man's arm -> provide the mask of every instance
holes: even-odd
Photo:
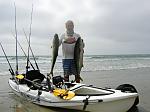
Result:
[[[62,43],[63,39],[65,35],[63,33],[60,37],[59,42],[59,47]]]

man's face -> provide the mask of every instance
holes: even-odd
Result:
[[[74,29],[74,25],[73,22],[67,22],[66,25],[66,29],[69,30],[73,30]]]

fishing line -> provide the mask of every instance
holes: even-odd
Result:
[[[35,64],[38,70],[39,70],[38,64],[37,63],[32,49],[31,46],[29,47],[32,54],[32,56],[35,62]],[[29,40],[28,40],[25,30],[24,32],[24,28],[23,30],[24,34],[26,38],[27,43],[29,44]],[[34,70],[35,70],[35,69],[34,68]]]
[[[27,59],[27,55],[24,50],[19,41],[17,39],[17,42],[19,46],[24,54],[24,55]],[[35,70],[34,66],[33,65],[29,59],[29,62],[33,69]],[[16,38],[13,34],[12,32],[12,34],[14,38],[15,40]]]
[[[11,65],[6,54],[4,49],[1,43],[0,44],[0,45],[4,54],[7,61],[9,65],[10,69],[9,70],[11,74],[11,75],[15,75]]]

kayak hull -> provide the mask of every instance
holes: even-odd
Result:
[[[76,84],[74,87],[70,88],[70,91],[74,91],[76,94],[72,99],[68,100],[63,99],[54,95],[52,92],[46,91],[36,90],[32,90],[25,84],[17,84],[14,80],[10,79],[9,80],[9,84],[13,92],[17,95],[24,98],[25,99],[30,101],[35,104],[42,105],[42,106],[55,107],[80,110],[92,111],[92,112],[96,111],[101,112],[124,112],[128,111],[132,106],[133,108],[136,98],[138,98],[138,94],[136,93],[124,92],[119,91],[121,90],[109,89],[105,89],[88,86],[87,86],[83,84]],[[94,91],[94,93],[91,92]]]

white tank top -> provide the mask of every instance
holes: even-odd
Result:
[[[65,33],[61,35],[59,44],[61,45],[62,43],[62,49],[63,59],[73,59],[74,57],[74,50],[75,44],[77,40],[80,36],[79,34],[74,33],[72,37],[69,37],[65,34],[67,33]]]

